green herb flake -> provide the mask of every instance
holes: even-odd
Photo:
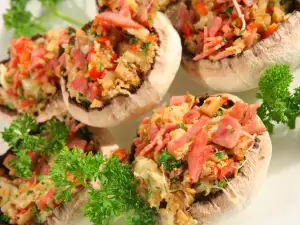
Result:
[[[265,158],[266,157],[262,156],[258,159],[260,160],[264,160]]]
[[[233,134],[235,131],[234,127],[233,129],[232,127],[229,131],[230,134]]]
[[[103,63],[100,61],[98,62],[97,63],[97,69],[98,71],[102,71],[104,67]]]
[[[178,180],[176,178],[172,177],[171,179],[170,177],[170,182],[173,183],[174,183]]]
[[[32,190],[28,190],[30,191],[27,191],[26,195],[28,196],[34,192]]]
[[[144,42],[142,48],[142,52],[146,55],[147,55],[148,49],[151,43],[152,42]]]
[[[232,15],[233,7],[226,7],[225,12],[227,16],[231,16]]]
[[[163,149],[159,157],[158,161],[163,167],[166,171],[170,171],[176,168],[178,168],[182,166],[183,165],[183,161],[181,160],[176,160],[171,154],[167,153],[167,148]]]
[[[176,125],[178,126],[177,127],[184,130],[185,128],[185,124],[184,123],[180,123]]]
[[[219,151],[219,152],[214,153],[214,157],[215,157],[220,160],[223,160],[225,156],[225,153],[223,151]]]

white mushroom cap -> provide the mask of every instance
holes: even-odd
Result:
[[[262,135],[258,135],[259,140],[260,140],[258,148],[253,148],[247,151],[246,156],[246,161],[236,177],[230,180],[222,193],[218,194],[214,197],[212,197],[207,201],[194,203],[192,206],[191,212],[194,218],[198,220],[200,224],[213,224],[218,221],[225,220],[244,208],[246,207],[251,200],[257,193],[262,185],[267,173],[272,153],[272,145],[268,132],[264,132]],[[234,102],[242,100],[235,96],[228,94],[221,94],[222,96],[226,96]]]
[[[289,64],[292,70],[296,68],[300,63],[300,11],[294,11],[285,22],[279,24],[278,30],[268,37],[258,42],[251,48],[244,51],[239,56],[225,58],[218,61],[212,61],[207,59],[203,59],[198,61],[194,61],[190,54],[183,53],[182,62],[183,67],[188,75],[204,88],[206,88],[221,92],[238,92],[253,89],[258,87],[259,79],[265,69],[274,64]],[[166,12],[167,15],[175,26],[179,18],[179,9],[180,3],[185,2],[185,0],[179,0],[176,4],[170,5]]]
[[[66,89],[66,84],[63,78],[61,80],[61,86],[65,103],[68,110],[74,118],[88,125],[96,127],[108,127],[115,126],[130,119],[134,119],[155,107],[166,93],[171,84],[180,65],[182,48],[179,36],[166,16],[159,12],[155,18],[153,26],[159,37],[160,44],[153,68],[150,72],[147,79],[145,81],[137,91],[137,92],[127,97],[119,96],[113,99],[110,105],[105,106],[102,110],[95,109],[91,109],[88,111],[79,106],[70,100],[69,94]]]

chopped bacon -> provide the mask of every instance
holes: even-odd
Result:
[[[84,53],[80,50],[78,49],[76,49],[72,51],[72,57],[74,58],[75,64],[78,67],[76,68],[81,68],[87,64],[87,60]]]
[[[119,27],[126,28],[139,29],[144,28],[143,26],[137,23],[130,18],[126,17],[122,15],[110,12],[103,12],[96,16],[95,20],[93,20],[97,23],[105,22]]]
[[[126,17],[131,18],[131,14],[129,6],[127,2],[127,0],[121,0],[121,8],[119,12],[119,14]]]
[[[187,7],[184,3],[180,3],[179,10],[179,19],[176,27],[177,27],[178,30],[183,31],[185,22],[189,20],[190,16],[190,14],[188,10],[187,11]]]
[[[120,160],[121,162],[124,161],[126,160],[124,159],[126,159],[128,155],[126,151],[124,150],[126,149],[120,148],[116,150],[113,152],[113,155],[117,156]]]
[[[156,136],[159,130],[159,129],[154,122],[152,125],[151,123],[150,132],[149,136],[150,134],[150,139],[151,141],[154,140],[154,139]]]
[[[254,0],[243,0],[244,4],[249,7],[250,7],[254,4]]]
[[[201,59],[205,58],[221,48],[226,44],[223,42],[219,44],[218,44],[212,48],[209,49],[204,52],[203,52],[200,54],[196,55],[193,59],[195,61],[197,61]]]
[[[210,27],[208,32],[210,37],[211,37],[215,36],[218,31],[221,27],[222,23],[222,18],[216,16],[215,18],[214,16],[213,22],[211,27]]]
[[[19,57],[17,56],[15,56],[11,58],[8,64],[8,67],[11,68],[15,68],[19,62]]]
[[[200,113],[198,109],[198,107],[194,107],[193,109],[184,115],[183,119],[184,123],[189,124],[194,124],[196,120],[198,120],[200,117]]]
[[[199,134],[195,137],[187,156],[188,168],[189,176],[192,184],[197,182],[202,171],[203,166],[213,152],[213,149],[211,145],[207,146],[206,145],[208,140],[207,133],[203,130],[201,130]]]
[[[71,86],[73,89],[82,93],[86,93],[86,92],[88,88],[88,79],[82,76],[79,76],[71,82]]]
[[[32,151],[28,151],[30,152],[28,154],[31,160],[31,164],[33,167],[37,164],[39,157],[40,153]]]
[[[170,140],[170,136],[167,132],[164,136],[163,141],[162,139],[161,143],[158,143],[154,150],[154,152],[158,152],[162,150],[168,143]]]
[[[36,58],[41,58],[45,56],[47,52],[46,49],[42,48],[38,48],[40,49],[36,49],[31,52],[31,60],[34,60]]]
[[[86,150],[87,144],[88,144],[86,140],[78,138],[73,137],[75,138],[70,138],[68,141],[67,146],[71,149],[75,147],[77,147],[83,150],[84,151]]]
[[[144,147],[143,148],[139,153],[141,155],[145,155],[149,153],[156,145],[160,145],[161,144],[160,141],[162,141],[165,134],[169,133],[171,131],[176,129],[177,127],[177,125],[173,124],[168,124],[163,128],[162,128],[158,131],[156,136],[155,136],[154,140],[149,143],[149,144]]]
[[[249,49],[254,43],[257,38],[257,28],[256,28],[250,31],[251,33],[248,35],[243,35],[243,38],[244,42]]]
[[[17,71],[14,76],[13,79],[13,89],[15,90],[19,87],[21,86],[21,82],[19,77],[20,75],[19,71]]]
[[[248,104],[238,101],[238,103],[237,101],[231,109],[231,112],[228,114],[232,117],[236,119],[240,122],[241,122],[241,121],[245,115],[246,112],[248,107]]]
[[[261,120],[257,117],[254,117],[256,118],[252,120],[242,127],[243,130],[251,134],[262,133],[268,130],[266,128],[265,126]]]
[[[218,179],[222,179],[226,178],[231,175],[234,171],[235,167],[234,169],[234,162],[231,158],[227,163],[229,163],[225,166],[220,168],[219,166],[218,169]]]
[[[154,147],[157,143],[159,139],[162,139],[162,137],[164,134],[166,130],[163,127],[162,130],[161,128],[152,142],[151,142],[142,149],[139,154],[141,155],[145,155],[149,153]]]
[[[23,109],[26,108],[27,108],[33,105],[34,103],[35,105],[35,100],[33,99],[23,99],[25,100],[20,100],[18,106]]]
[[[100,88],[94,83],[88,83],[88,89],[85,94],[86,94],[88,98],[92,101],[98,96],[100,92]]]
[[[236,54],[237,50],[236,52],[236,49],[232,48],[230,49],[229,48],[225,49],[225,50],[218,53],[210,59],[214,60],[212,61],[217,61],[232,55]]]
[[[42,197],[41,198],[37,205],[39,210],[43,210],[47,205],[49,205],[54,198],[55,197],[54,192],[54,190],[52,189],[48,191],[47,194]]]
[[[186,100],[186,96],[172,96],[170,100],[170,105],[179,105],[183,104]]]
[[[240,126],[239,122],[235,119],[228,115],[225,115],[223,119],[219,125],[218,129],[214,135],[213,134],[212,142],[226,148],[232,148],[236,145],[239,140],[241,132],[240,131]]]
[[[5,158],[3,162],[3,164],[6,168],[10,169],[9,162],[10,161],[15,158],[16,158],[16,156],[12,154],[9,153]]]
[[[248,124],[248,123],[256,118],[257,114],[257,109],[259,106],[259,104],[257,103],[255,104],[248,105],[247,110],[245,113],[245,114],[241,121],[241,124],[244,125]]]
[[[150,117],[145,117],[142,122],[143,124],[147,124],[150,120]]]
[[[169,142],[167,146],[169,152],[172,152],[179,148],[180,148],[186,143],[195,135],[202,129],[203,125],[205,125],[209,118],[205,116],[202,116],[199,121],[192,126],[185,134],[176,139]]]

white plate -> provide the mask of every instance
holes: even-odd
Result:
[[[276,127],[275,133],[272,137],[273,145],[273,155],[267,178],[260,192],[248,207],[243,211],[228,221],[223,221],[222,225],[280,225],[300,225],[300,181],[299,177],[300,171],[300,123],[298,120],[297,127],[294,131],[289,131],[284,127],[280,126]],[[61,10],[66,14],[74,17],[82,21],[87,21],[95,16],[95,11],[94,0],[69,0],[62,4]],[[207,90],[200,89],[195,82],[189,79],[180,68],[176,78],[162,102],[166,102],[172,95],[181,95],[188,91],[193,94],[198,94],[205,93]],[[111,129],[119,145],[129,148],[132,141],[141,118]],[[0,61],[6,54],[7,45],[12,35],[4,29],[1,16],[0,21]],[[255,101],[255,90],[236,94],[241,98],[251,103]],[[31,0],[29,8],[34,10],[37,16],[40,12],[40,4],[35,0]],[[292,86],[299,86],[300,82],[300,69],[294,71],[295,80]],[[9,0],[1,0],[0,5],[0,13],[2,14],[8,4]],[[53,21],[49,23],[49,27],[54,27],[65,26],[68,24],[62,23],[58,24]],[[89,224],[86,219],[79,218],[76,224],[84,225]],[[1,131],[8,122],[1,120],[0,125]],[[5,149],[0,145],[0,152]]]

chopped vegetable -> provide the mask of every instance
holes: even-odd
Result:
[[[0,224],[8,224],[10,220],[9,216],[8,216],[4,214],[0,214]]]
[[[174,169],[174,168],[178,168],[182,166],[183,165],[183,161],[179,160],[175,160],[175,159],[172,155],[167,153],[167,149],[163,149],[160,155],[158,160],[160,164],[162,164],[164,169],[167,171],[170,171]]]
[[[259,84],[259,90],[257,96],[258,98],[264,101],[258,109],[258,114],[264,123],[270,133],[273,133],[274,125],[279,123],[286,124],[290,129],[294,129],[296,124],[296,120],[300,115],[300,87],[295,88],[293,93],[289,92],[289,87],[293,79],[291,72],[288,65],[283,64],[281,65],[275,65],[267,69],[264,73],[260,79]]]

